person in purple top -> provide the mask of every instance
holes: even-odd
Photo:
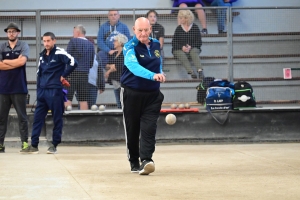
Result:
[[[226,33],[225,28],[226,10],[227,9],[217,9],[217,20],[218,32],[219,34],[224,33]],[[204,0],[212,6],[219,7],[219,6],[224,7],[228,7],[232,6],[232,3],[238,1],[236,0]]]
[[[201,0],[173,0],[173,7],[178,7],[183,8],[190,7],[201,8],[205,6],[204,2]],[[205,13],[203,9],[195,9],[195,11],[197,14],[199,20],[202,27],[201,33],[204,34],[208,34],[206,21],[206,17]],[[180,25],[179,21],[178,20],[178,25]]]

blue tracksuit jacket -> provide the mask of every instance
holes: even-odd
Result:
[[[54,47],[50,52],[50,56],[46,56],[46,49],[41,52],[39,60],[39,65],[37,73],[37,88],[44,88],[42,89],[51,88],[62,88],[62,85],[60,79],[61,76],[66,77],[78,66],[77,62],[74,58],[63,49],[55,46]]]

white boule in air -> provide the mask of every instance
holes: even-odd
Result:
[[[172,125],[176,123],[176,116],[173,114],[168,114],[165,119],[165,120],[168,125]]]

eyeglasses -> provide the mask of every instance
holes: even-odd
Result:
[[[16,34],[18,32],[16,31],[7,31],[8,34]]]

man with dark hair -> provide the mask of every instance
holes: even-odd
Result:
[[[55,36],[52,32],[46,32],[43,36],[43,41],[45,49],[40,53],[39,64],[37,74],[37,104],[35,112],[31,140],[31,144],[28,148],[20,150],[20,153],[25,153],[36,154],[39,152],[38,147],[41,130],[45,122],[45,118],[49,110],[51,110],[53,121],[54,128],[53,129],[52,143],[48,149],[47,153],[52,154],[57,153],[56,147],[61,141],[62,132],[63,124],[64,102],[64,95],[62,89],[63,88],[62,83],[67,76],[77,67],[77,61],[69,54],[65,50],[55,46],[56,41]]]
[[[26,62],[29,56],[29,46],[24,42],[19,40],[18,36],[21,31],[16,23],[11,23],[3,30],[7,33],[8,41],[1,44],[0,47],[0,154],[5,152],[4,140],[7,129],[7,122],[10,108],[12,103],[17,113],[19,122],[19,128],[21,139],[23,149],[28,147],[28,125],[26,109],[26,99],[28,91],[27,87],[26,70]]]
[[[137,172],[141,175],[147,175],[155,171],[154,161],[152,160],[152,156],[155,150],[155,138],[157,126],[157,122],[164,96],[160,91],[160,83],[165,82],[165,76],[162,71],[162,67],[159,41],[153,38],[149,37],[152,31],[150,23],[148,19],[141,17],[136,20],[133,29],[135,35],[123,48],[123,53],[125,57],[123,72],[121,78],[121,100],[123,112],[126,142],[128,155],[131,167],[131,172]]]

